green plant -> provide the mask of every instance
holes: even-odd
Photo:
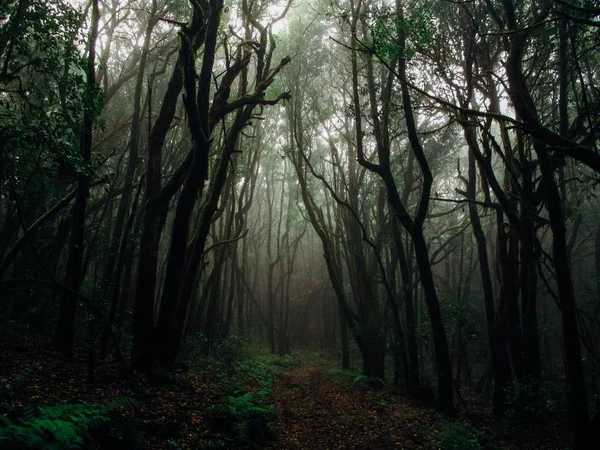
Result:
[[[227,444],[224,440],[220,439],[212,439],[208,441],[208,448],[211,449],[222,449],[227,448]]]
[[[0,416],[0,447],[7,448],[54,449],[79,449],[92,439],[91,432],[96,428],[110,421],[109,413],[113,410],[122,407],[130,407],[134,404],[131,399],[125,398],[115,400],[101,404],[90,404],[86,403],[45,406],[30,405],[23,410],[22,417],[13,421],[4,416]]]
[[[438,443],[440,450],[480,450],[484,448],[479,443],[476,436],[476,432],[468,425],[457,422],[452,422],[445,427],[440,434],[438,439]]]
[[[357,375],[353,381],[353,385],[363,388],[377,389],[381,389],[387,386],[385,381],[380,378],[376,377],[371,377],[363,375]]]
[[[338,367],[334,367],[327,372],[335,376],[337,380],[342,381],[354,381],[357,377],[361,376],[360,373],[354,370],[346,370]]]
[[[227,402],[212,406],[207,412],[207,417],[209,425],[217,431],[232,434],[235,440],[242,443],[259,443],[268,441],[274,437],[275,431],[271,423],[276,417],[276,413],[272,407],[264,407],[259,405],[251,393],[247,393],[239,396],[229,396]]]
[[[526,379],[519,382],[514,382],[509,385],[506,390],[507,394],[507,402],[510,407],[509,414],[514,419],[518,420],[524,417],[544,423],[552,419],[566,417],[566,400],[564,390],[561,383],[555,379],[549,378],[541,381],[533,379],[531,380]]]
[[[274,364],[281,367],[290,367],[296,365],[296,363],[294,359],[291,355],[283,355],[276,359],[275,358]]]
[[[11,409],[14,403],[13,399],[14,391],[14,387],[10,380],[4,377],[0,377],[0,412],[7,409]]]
[[[247,347],[239,336],[231,336],[229,338],[213,342],[209,347],[209,354],[219,362],[226,364],[231,364],[236,361],[247,357]]]

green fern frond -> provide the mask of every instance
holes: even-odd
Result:
[[[8,445],[12,448],[59,449],[74,450],[82,448],[91,440],[91,431],[106,423],[110,420],[109,413],[113,410],[120,408],[129,408],[135,405],[135,401],[126,397],[120,397],[101,404],[91,404],[87,403],[75,404],[67,404],[48,406],[29,405],[22,409],[22,417],[14,423],[4,416],[0,416],[0,443]]]

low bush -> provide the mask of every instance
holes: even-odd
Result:
[[[334,375],[338,381],[354,381],[357,377],[361,376],[359,372],[355,370],[348,370],[336,367],[329,370],[328,373]]]
[[[380,378],[376,377],[372,377],[363,375],[359,375],[354,378],[353,383],[354,386],[364,389],[382,389],[386,387],[385,381]]]
[[[438,443],[440,450],[482,450],[483,448],[479,443],[475,431],[470,426],[457,422],[453,422],[444,427],[438,438]]]
[[[522,420],[523,418],[540,423],[547,423],[568,416],[566,403],[567,401],[563,384],[554,378],[548,376],[548,379],[540,380],[524,380],[520,382],[513,382],[507,388],[507,401],[509,408],[508,416],[516,420]]]
[[[272,421],[276,418],[276,413],[272,406],[262,407],[251,393],[247,393],[239,396],[230,396],[226,402],[212,406],[207,412],[207,421],[213,430],[227,434],[231,436],[240,443],[249,443],[258,444],[266,442],[275,436],[275,431],[272,425]]]
[[[26,406],[19,417],[11,420],[4,416],[0,416],[0,448],[51,449],[81,449],[93,439],[91,434],[94,430],[110,421],[110,412],[119,407],[130,407],[134,402],[130,399],[124,398],[101,404],[92,404],[84,403],[47,406]]]
[[[274,384],[274,379],[282,374],[285,367],[291,367],[297,363],[294,357],[271,354],[264,346],[245,345],[241,350],[235,343],[224,343],[213,346],[205,366],[211,372],[206,378],[213,381],[226,400],[211,406],[206,413],[206,420],[213,431],[232,439],[241,446],[249,444],[260,444],[268,441],[275,437],[275,430],[272,424],[277,414],[271,404],[270,394]],[[213,448],[224,448],[220,439],[210,441]],[[231,359],[228,356],[234,348],[239,358]],[[218,372],[214,372],[215,363],[221,368]]]

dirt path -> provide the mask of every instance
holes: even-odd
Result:
[[[282,379],[278,380],[272,394],[278,416],[276,423],[278,438],[265,448],[272,450],[295,449],[317,450],[334,449],[358,449],[362,450],[379,449],[421,449],[434,448],[430,433],[422,427],[424,422],[430,424],[433,418],[431,410],[410,405],[401,397],[379,392],[358,388],[349,380],[340,380],[340,376],[328,372],[328,367],[321,362],[294,368],[288,371]]]

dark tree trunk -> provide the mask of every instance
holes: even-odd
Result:
[[[363,355],[363,368],[362,372],[365,376],[377,378],[384,380],[385,378],[385,350],[386,346],[384,337],[377,333],[376,335],[370,336],[362,340],[359,346]]]
[[[506,336],[505,323],[498,328],[494,326],[495,320],[495,311],[493,290],[488,255],[486,239],[481,223],[476,204],[470,202],[469,207],[470,220],[477,246],[485,312],[488,331],[488,337],[494,382],[493,409],[495,415],[503,416],[506,406],[506,389],[511,380],[510,363],[506,348]],[[469,156],[467,198],[476,200],[476,179],[477,175],[476,166],[476,155],[480,153],[473,127],[465,123],[464,130],[465,137],[470,149]],[[501,265],[506,270],[509,266],[506,253],[506,238],[499,235],[499,239],[504,239],[499,245]],[[499,314],[505,314],[503,307]],[[499,234],[503,232],[499,227]],[[507,319],[500,319],[504,322]]]
[[[138,205],[141,194],[141,188],[142,184],[140,179],[140,181],[132,207],[132,210],[124,230],[123,236],[116,260],[116,267],[114,273],[115,277],[112,292],[111,306],[109,311],[108,322],[112,327],[121,301],[123,301],[122,288],[123,282],[120,280],[125,279],[124,284],[125,288],[128,288],[130,276],[123,276],[123,270],[126,269],[130,275],[131,271],[130,264],[126,265],[126,258],[127,250],[131,245],[128,240],[134,224],[135,218],[141,211],[138,211]],[[102,357],[106,354],[109,338],[109,331],[106,327],[102,334],[100,349],[100,356]]]
[[[407,354],[407,391],[410,393],[416,393],[419,386],[419,365],[417,339],[416,318],[413,295],[413,287],[412,276],[398,224],[395,220],[392,225],[393,229],[393,236],[396,252],[398,258],[402,285],[402,298],[404,302],[405,311]]]
[[[518,241],[517,232],[513,229],[511,225],[507,224],[508,230],[507,251],[509,263],[503,267],[502,282],[503,295],[506,302],[508,323],[507,329],[510,347],[510,355],[514,371],[518,380],[522,380],[525,376],[524,361],[523,338],[521,324],[521,316],[519,308],[518,297],[519,288],[518,286],[519,274]]]
[[[133,312],[133,369],[152,372],[152,329],[154,325],[154,310],[156,291],[159,243],[167,213],[170,197],[161,196],[162,158],[162,149],[166,136],[175,114],[177,99],[182,88],[181,56],[177,62],[167,88],[158,117],[151,131],[148,144],[146,183],[144,213],[144,224],[140,244],[140,251],[137,284]],[[152,101],[150,94],[149,102],[150,106]]]
[[[586,391],[586,382],[582,364],[577,317],[577,307],[572,282],[566,235],[565,219],[559,190],[554,176],[555,170],[551,163],[546,145],[534,138],[534,147],[539,163],[545,190],[545,198],[553,240],[553,256],[556,273],[556,280],[562,315],[563,337],[565,352],[565,367],[569,389],[569,396],[573,449],[589,448],[590,437],[589,420]],[[536,106],[530,94],[522,68],[522,62],[527,34],[517,33],[519,26],[513,0],[504,0],[503,4],[507,19],[507,24],[511,34],[508,40],[509,45],[506,69],[509,85],[508,92],[517,113],[525,124],[534,131],[543,129],[538,119]]]
[[[452,367],[448,348],[448,344],[442,318],[429,259],[428,252],[425,240],[420,228],[411,234],[420,276],[433,333],[433,339],[436,356],[436,360],[438,384],[438,402],[441,409],[450,413],[453,409]]]
[[[537,316],[537,279],[536,256],[534,248],[535,230],[533,221],[531,216],[528,213],[523,219],[519,232],[521,245],[521,271],[522,325],[523,347],[523,362],[524,378],[530,380],[532,385],[532,389],[531,393],[535,399],[535,392],[532,392],[538,384],[541,374]]]
[[[522,132],[517,132],[517,142],[523,193],[521,199],[521,219],[517,228],[520,245],[520,281],[523,348],[523,376],[531,387],[527,395],[533,400],[537,398],[536,390],[541,376],[537,315],[537,271],[536,262],[537,258],[535,249],[536,235],[535,220],[537,207],[539,202],[535,200],[535,190],[533,180],[534,173],[532,163],[528,162]]]
[[[78,185],[75,200],[75,204],[72,211],[73,218],[66,275],[64,285],[74,291],[78,291],[82,283],[83,263],[83,256],[85,241],[85,221],[87,202],[89,194],[90,181],[86,166],[78,178]],[[72,355],[74,339],[74,329],[78,300],[77,295],[65,294],[61,301],[59,318],[56,331],[56,346],[66,355]],[[92,0],[92,11],[91,28],[88,46],[88,52],[86,89],[88,94],[92,95],[96,87],[95,76],[95,60],[96,52],[95,48],[98,32],[99,13],[98,0]],[[80,144],[83,163],[87,165],[91,159],[93,124],[95,111],[89,109],[94,107],[89,105],[84,112],[82,134]]]
[[[556,280],[562,312],[563,337],[565,349],[565,362],[569,394],[570,411],[573,433],[572,442],[575,450],[588,448],[591,441],[589,425],[590,420],[587,402],[586,387],[586,381],[582,366],[580,343],[578,331],[577,308],[571,277],[571,270],[567,248],[565,220],[558,188],[554,179],[554,171],[545,148],[535,147],[547,192],[546,196],[550,225],[553,235],[553,255],[556,272]]]
[[[180,291],[182,284],[182,277],[187,258],[187,247],[190,236],[190,220],[198,197],[202,195],[203,188],[208,177],[208,161],[212,128],[209,122],[209,99],[219,22],[223,4],[222,0],[211,1],[209,15],[206,19],[206,28],[202,64],[197,87],[196,86],[195,52],[190,37],[183,37],[181,44],[181,51],[185,90],[184,102],[188,116],[193,146],[193,158],[178,200],[171,230],[171,242],[167,257],[167,265],[156,330],[157,358],[161,365],[169,367],[176,361],[170,351],[170,347],[161,344],[180,337],[174,337],[174,318],[178,308],[184,308],[186,313],[188,304],[180,304]]]
[[[341,349],[341,353],[342,369],[346,370],[350,370],[350,362],[349,345],[348,332],[346,320],[340,307],[338,306],[339,315],[340,331]]]
[[[156,0],[153,0],[150,15],[146,29],[144,39],[136,82],[133,101],[133,111],[129,143],[128,160],[124,183],[115,221],[114,230],[109,248],[108,257],[104,269],[104,277],[107,282],[112,283],[121,275],[116,271],[118,250],[122,247],[121,241],[128,237],[123,235],[123,231],[128,212],[133,194],[134,185],[133,182],[138,163],[139,155],[141,121],[142,117],[142,105],[141,98],[143,90],[143,81],[153,28],[157,22],[155,17],[157,6]]]
[[[454,410],[453,397],[452,368],[446,336],[426,244],[423,234],[423,226],[427,214],[433,179],[431,171],[420,140],[413,112],[411,95],[406,80],[406,30],[398,26],[397,77],[401,87],[402,105],[410,147],[419,166],[423,180],[421,193],[414,219],[411,216],[401,198],[391,169],[390,149],[383,138],[383,132],[387,133],[387,126],[382,126],[379,132],[377,149],[379,165],[367,160],[363,143],[363,134],[361,120],[357,51],[351,52],[353,99],[354,103],[357,158],[359,163],[369,170],[378,174],[382,179],[386,187],[389,205],[398,221],[410,235],[414,248],[421,282],[432,328],[438,379],[438,404],[441,411],[450,412]],[[361,46],[356,40],[356,26],[360,11],[353,10],[351,28],[353,35],[351,46]],[[372,117],[376,129],[379,125],[377,110],[374,104],[373,93],[374,86],[371,86],[371,95]],[[396,2],[396,13],[400,19],[404,18],[401,4]],[[368,76],[371,67],[367,64]]]
[[[598,224],[595,235],[595,252],[594,250],[595,258],[595,265],[597,292],[597,297],[600,301],[600,224]]]
[[[502,212],[497,212],[497,220],[498,256],[500,265],[501,285],[500,298],[490,333],[490,351],[492,358],[492,367],[494,378],[493,411],[495,415],[500,416],[504,414],[506,407],[506,387],[512,380],[507,344],[509,340],[511,321],[509,308],[510,298],[513,294],[514,279],[509,252],[509,240],[510,228],[505,229]]]
[[[154,355],[154,313],[156,292],[159,244],[168,211],[169,202],[178,190],[192,163],[193,152],[189,153],[185,160],[176,171],[167,185],[161,190],[162,166],[162,149],[175,114],[179,95],[183,87],[184,77],[183,70],[189,54],[181,49],[165,93],[159,114],[150,132],[148,146],[145,201],[144,212],[144,224],[141,240],[136,295],[134,303],[133,326],[133,368],[151,373],[153,369]],[[186,27],[182,39],[190,45],[194,53],[203,42],[204,19],[203,14],[198,12],[199,8],[195,8],[192,14],[192,23]],[[149,105],[152,106],[151,87],[149,86]]]
[[[203,205],[196,233],[190,249],[186,268],[180,281],[181,289],[178,297],[179,301],[175,308],[169,308],[165,311],[161,310],[161,314],[169,314],[164,317],[165,329],[167,324],[171,324],[170,332],[164,336],[163,345],[158,347],[158,356],[165,366],[172,365],[177,357],[183,332],[186,314],[192,297],[196,279],[208,237],[212,218],[217,209],[219,199],[227,177],[227,170],[233,150],[242,127],[240,124],[243,119],[237,119],[231,129],[227,139],[228,146],[222,150],[214,178],[211,181],[211,188]]]

